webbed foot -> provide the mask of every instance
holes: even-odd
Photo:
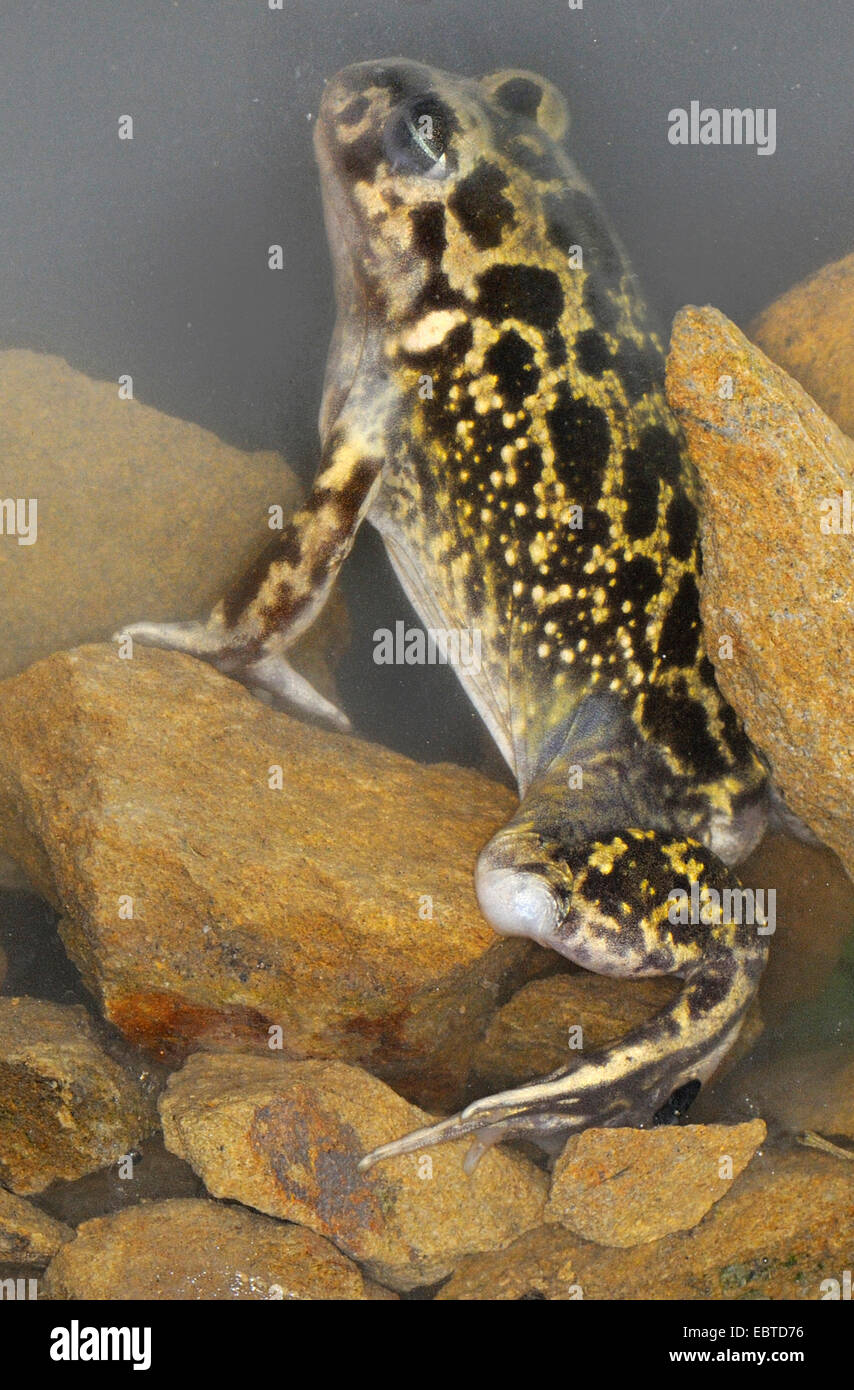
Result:
[[[225,674],[239,680],[251,690],[266,692],[289,707],[324,720],[342,732],[350,732],[351,724],[345,713],[322,695],[287,660],[280,638],[275,634],[262,644],[239,644],[230,638],[223,621],[218,619],[216,610],[208,622],[194,621],[170,623],[141,622],[129,625],[113,636],[118,641],[129,638],[144,644],[185,653],[206,661]]]

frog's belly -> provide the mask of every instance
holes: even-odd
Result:
[[[378,507],[369,518],[381,535],[389,558],[402,587],[425,627],[460,634],[466,630],[472,635],[468,641],[451,641],[448,645],[449,662],[520,786],[527,784],[527,759],[524,741],[514,736],[512,673],[507,632],[496,614],[474,616],[466,598],[464,583],[455,582],[450,571],[443,572],[435,559],[428,565],[426,555],[418,553],[421,548],[412,544],[386,509]],[[463,652],[475,659],[465,661],[456,659]]]

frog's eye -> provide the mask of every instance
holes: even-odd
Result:
[[[389,116],[383,135],[384,150],[393,173],[404,172],[435,180],[445,179],[451,171],[452,158],[450,148],[453,119],[449,110],[436,96],[429,95],[402,103]]]

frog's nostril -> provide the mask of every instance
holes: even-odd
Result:
[[[560,919],[558,905],[553,893],[544,879],[535,873],[491,865],[485,853],[479,859],[475,875],[475,888],[482,913],[496,931],[506,935],[527,937],[537,940],[547,941],[552,937]]]

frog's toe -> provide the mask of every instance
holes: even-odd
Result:
[[[269,653],[248,665],[240,677],[248,685],[262,689],[278,699],[308,715],[322,719],[340,731],[348,732],[352,729],[347,715],[317,691],[306,678],[293,668],[283,655],[276,653]]]
[[[113,635],[113,640],[120,642],[130,639],[144,645],[179,651],[212,661],[222,648],[222,639],[213,635],[206,622],[194,621],[159,623],[143,621],[127,625]]]
[[[346,714],[317,691],[308,680],[292,667],[281,650],[277,648],[275,636],[259,649],[228,634],[222,622],[215,617],[206,622],[196,621],[165,623],[141,622],[129,625],[113,635],[116,641],[125,641],[129,638],[142,644],[181,652],[212,664],[224,674],[240,681],[253,691],[263,691],[300,712],[323,720],[342,732],[348,732],[351,726]]]

